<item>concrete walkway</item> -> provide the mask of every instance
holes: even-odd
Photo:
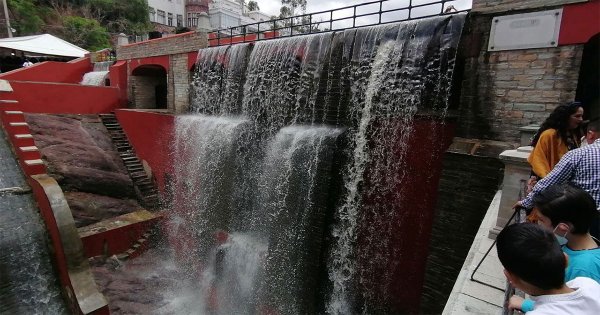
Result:
[[[465,261],[442,314],[447,315],[454,314],[458,315],[471,314],[501,314],[504,297],[504,292],[494,288],[472,281],[470,278],[473,271],[485,253],[494,241],[488,238],[489,230],[494,227],[497,216],[500,201],[501,191],[498,191],[491,204],[474,239],[473,243]],[[499,288],[505,288],[506,284],[506,280],[503,274],[503,268],[497,257],[495,246],[483,262],[474,277],[475,279]]]

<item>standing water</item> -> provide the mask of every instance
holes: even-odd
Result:
[[[216,314],[251,314],[262,313],[301,314],[326,312],[331,314],[415,312],[420,296],[442,153],[447,145],[444,122],[456,48],[464,17],[440,17],[349,31],[266,41],[256,43],[204,49],[199,52],[196,75],[192,87],[192,111],[201,115],[177,117],[174,162],[172,229],[169,236],[182,263],[197,280],[197,309]]]

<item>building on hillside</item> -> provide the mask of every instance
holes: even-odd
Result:
[[[259,11],[248,11],[247,6],[245,6],[237,0],[148,0],[150,20],[154,26],[154,31],[166,35],[175,33],[176,28],[186,27],[190,29],[195,29],[198,25],[198,14],[205,12],[209,14],[211,25],[214,29],[220,29],[270,20],[270,16]]]
[[[270,16],[259,11],[248,11],[246,6],[244,6],[239,2],[235,0],[213,0],[210,4],[208,13],[210,18],[211,26],[215,29],[221,29],[270,20]]]
[[[148,0],[150,22],[154,25],[154,31],[164,34],[175,33],[175,29],[178,27],[185,27],[184,17],[186,12],[186,0]]]

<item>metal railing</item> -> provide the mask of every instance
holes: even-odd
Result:
[[[470,278],[471,281],[481,284],[494,289],[504,292],[502,315],[513,315],[515,311],[508,308],[508,303],[511,296],[516,295],[523,297],[526,295],[521,291],[512,286],[512,284],[507,281],[505,288],[501,288],[482,281],[474,278],[476,273],[484,261],[496,244],[496,240],[495,239],[472,272]],[[513,213],[504,226],[504,228],[511,224],[516,224],[526,222],[527,218],[527,214],[525,209],[521,207],[516,207]],[[518,199],[523,200],[528,193],[527,190],[527,180],[520,180],[520,187]]]
[[[209,38],[212,46],[228,45],[234,43],[243,43],[275,38],[290,37],[299,35],[314,34],[335,31],[339,31],[361,27],[371,26],[443,15],[465,12],[470,10],[456,10],[452,4],[458,1],[443,0],[430,2],[422,0],[408,0],[398,1],[406,4],[393,6],[396,3],[389,0],[378,0],[334,9],[280,18],[221,29],[217,30],[213,38]],[[387,8],[388,4],[393,7]]]

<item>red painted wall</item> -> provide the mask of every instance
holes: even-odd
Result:
[[[164,192],[165,184],[165,173],[172,173],[171,168],[171,157],[170,159],[171,146],[174,141],[174,116],[160,113],[125,109],[115,110],[117,118],[139,158],[146,161],[152,169],[155,178],[160,190]]]
[[[564,6],[559,36],[559,45],[566,45],[587,43],[590,38],[600,32],[600,0],[591,0],[589,2]]]
[[[127,65],[127,61],[119,61],[110,67],[109,77],[110,81],[110,86],[113,87],[119,88],[119,104],[124,107],[127,105],[128,99],[128,90],[127,86],[128,82]]]
[[[159,65],[163,67],[168,74],[170,67],[170,55],[162,55],[164,56],[151,57],[141,58],[137,58],[129,60],[129,75],[137,68],[141,66],[148,65]]]
[[[402,181],[392,181],[390,191],[376,190],[371,194],[367,193],[363,196],[365,205],[361,210],[358,232],[358,272],[361,279],[367,279],[361,285],[360,291],[371,293],[365,302],[376,310],[383,310],[387,312],[417,314],[419,308],[437,197],[437,191],[442,168],[443,155],[452,141],[455,124],[443,124],[438,120],[426,118],[416,118],[408,140],[408,151],[402,161],[400,156],[395,163],[403,163],[404,167],[390,174],[387,168],[380,173],[373,169],[367,169],[367,182],[378,183],[383,178],[389,179],[406,174]],[[393,152],[400,152],[402,144],[377,144],[373,143],[375,147],[384,146]],[[401,130],[403,122],[399,120],[396,124],[397,130]]]
[[[0,99],[13,100],[18,100],[20,110],[24,112],[37,113],[56,113],[87,114],[108,113],[119,107],[119,90],[111,87],[106,87],[86,86],[73,84],[15,81],[9,81],[14,92],[0,95]]]
[[[92,66],[89,57],[84,57],[66,63],[64,62],[55,62],[51,61],[47,62],[37,63],[32,66],[27,68],[23,68],[0,74],[0,79],[8,80],[23,81],[48,82],[63,83],[71,83],[76,84],[80,83],[85,73],[92,71]]]

